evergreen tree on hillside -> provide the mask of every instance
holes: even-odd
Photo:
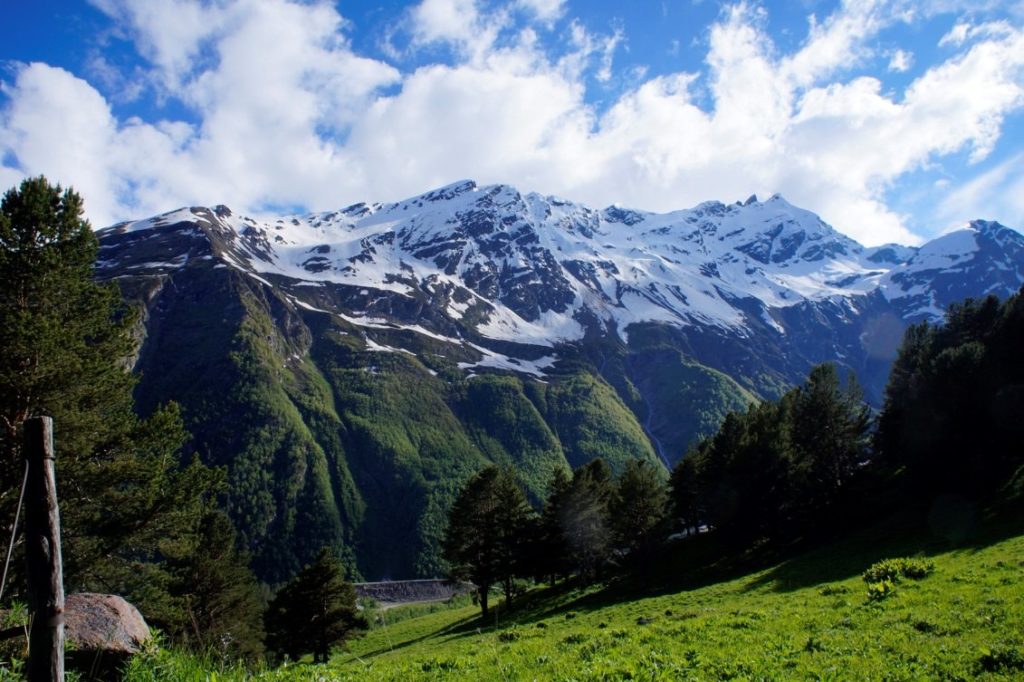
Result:
[[[701,504],[701,491],[699,478],[699,446],[694,445],[689,450],[673,469],[670,476],[669,486],[671,506],[670,517],[676,520],[684,531],[695,532],[704,520]]]
[[[248,557],[237,549],[235,529],[224,512],[212,508],[204,515],[193,539],[168,552],[174,579],[168,590],[186,615],[183,623],[175,624],[180,630],[172,632],[177,640],[196,650],[206,652],[215,651],[250,660],[259,658],[264,650],[263,612],[264,604],[260,586],[248,565]]]
[[[461,490],[449,514],[449,522],[444,541],[444,555],[450,566],[450,576],[456,579],[472,581],[477,587],[482,617],[487,618],[489,611],[488,594],[491,587],[500,584],[504,588],[507,605],[511,605],[515,578],[526,573],[529,568],[525,565],[527,539],[525,535],[531,513],[526,497],[509,471],[491,465],[472,477]]]
[[[970,495],[983,494],[1006,481],[1007,477],[1024,465],[1024,419],[1024,364],[1021,360],[1021,350],[1024,346],[1024,290],[1001,303],[994,297],[951,305],[943,325],[920,324],[908,330],[891,373],[874,445],[883,462],[908,474],[921,493],[956,492]]]
[[[175,454],[186,438],[177,409],[169,405],[142,421],[134,414],[129,359],[135,349],[135,314],[124,306],[116,286],[96,284],[91,277],[99,245],[82,213],[81,197],[38,176],[5,193],[0,204],[0,501],[6,524],[12,518],[23,466],[20,450],[22,425],[29,416],[47,414],[54,416],[66,588],[121,593],[135,601],[146,614],[162,610],[169,619],[185,617],[170,607],[166,586],[171,579],[161,549],[195,532],[218,474],[196,463],[180,468]]]
[[[599,457],[577,469],[560,505],[559,516],[563,539],[572,565],[581,581],[589,582],[597,578],[611,558],[612,530],[610,524],[609,507],[614,491],[610,467]]]
[[[629,556],[636,560],[642,560],[653,547],[661,540],[664,533],[669,501],[668,492],[663,472],[644,460],[630,460],[616,482],[615,491],[610,503],[610,517],[617,545],[625,548]]]
[[[728,414],[717,434],[702,442],[687,455],[690,464],[679,463],[672,479],[677,485],[684,482],[696,485],[687,504],[693,509],[699,509],[703,520],[721,532],[743,538],[776,535],[787,526],[793,505],[793,459],[786,399],[779,402],[765,402],[751,407],[745,412]],[[688,493],[676,488],[673,493],[677,500]]]
[[[695,445],[672,473],[672,494],[677,518],[691,526],[702,520],[721,532],[743,539],[791,537],[822,522],[824,511],[835,508],[855,472],[867,462],[870,422],[868,409],[861,400],[860,390],[852,376],[843,387],[832,364],[813,367],[806,382],[775,401],[767,401],[727,416],[716,434]]]
[[[548,486],[548,494],[542,511],[536,525],[536,531],[528,545],[530,573],[538,581],[547,580],[553,585],[557,578],[568,574],[570,563],[567,548],[563,535],[561,522],[562,512],[566,496],[571,484],[571,478],[566,468],[558,467],[554,471]]]
[[[266,615],[267,642],[270,649],[296,660],[311,652],[315,663],[327,663],[333,648],[342,644],[355,633],[367,627],[365,620],[358,612],[354,587],[344,579],[340,562],[325,547],[314,562],[307,566],[279,591],[269,605]]]
[[[871,422],[869,409],[862,399],[862,393],[853,374],[849,375],[845,386],[841,386],[835,366],[831,364],[821,364],[812,369],[805,383],[787,396],[791,441],[796,451],[796,463],[804,477],[802,493],[811,508],[820,509],[837,501],[841,490],[868,459],[869,434]]]

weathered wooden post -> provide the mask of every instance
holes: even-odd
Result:
[[[53,437],[53,421],[51,417],[34,417],[24,423],[24,454],[29,463],[29,472],[25,503],[26,551],[29,608],[32,615],[27,676],[28,682],[64,682],[64,598],[59,514],[55,476],[55,455]]]

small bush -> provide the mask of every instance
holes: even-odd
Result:
[[[515,630],[507,630],[499,633],[497,637],[498,641],[503,642],[513,642],[517,641],[520,637],[520,633]]]
[[[901,577],[917,580],[924,578],[934,570],[934,564],[925,560],[913,558],[897,558],[883,560],[874,564],[863,573],[863,580],[869,584],[887,581],[894,583],[898,582]]]
[[[934,571],[934,563],[920,559],[908,558],[902,560],[903,564],[901,568],[901,575],[909,579],[918,580],[925,578]]]
[[[877,582],[869,583],[867,587],[868,597],[869,601],[880,601],[885,599],[892,595],[895,591],[895,584],[889,580],[881,580]]]

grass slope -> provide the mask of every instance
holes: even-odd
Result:
[[[508,617],[499,613],[498,624],[480,622],[475,607],[464,606],[407,619],[373,630],[326,666],[295,665],[254,675],[259,680],[393,680],[494,679],[498,680],[855,679],[917,680],[922,679],[1022,679],[1024,672],[1024,540],[1019,521],[1014,528],[955,547],[906,526],[892,525],[800,556],[775,566],[716,583],[650,596],[631,596],[620,591],[538,591],[524,600],[524,607]],[[887,599],[870,600],[861,573],[880,558],[924,554],[936,567],[932,574],[918,581],[903,579]],[[128,680],[205,679],[209,669],[186,657],[164,652],[137,659]],[[217,679],[243,679],[239,671],[219,670]]]

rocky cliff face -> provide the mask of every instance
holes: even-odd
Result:
[[[186,209],[101,230],[100,277],[119,280],[125,293],[145,309],[138,398],[144,409],[170,398],[182,403],[200,456],[229,467],[231,511],[265,578],[286,577],[326,543],[342,549],[367,578],[430,576],[440,570],[437,547],[449,502],[465,477],[488,461],[515,465],[530,495],[539,500],[552,469],[604,456],[616,466],[635,456],[673,464],[695,438],[714,429],[726,412],[800,382],[811,365],[829,360],[856,372],[876,405],[903,329],[912,321],[939,318],[947,304],[968,296],[1009,294],[1024,282],[1024,236],[997,224],[979,221],[916,249],[893,245],[866,249],[778,196],[729,205],[713,202],[663,215],[613,207],[599,210],[502,186],[481,187],[467,180],[393,205],[357,205],[329,213],[264,220],[237,215],[225,207]]]

